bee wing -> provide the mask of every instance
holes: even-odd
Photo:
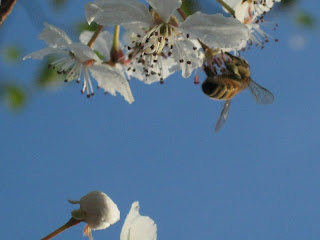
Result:
[[[249,87],[250,91],[255,101],[259,104],[272,104],[274,100],[274,97],[272,93],[255,82],[251,79],[250,78]]]
[[[228,117],[230,106],[231,104],[231,100],[227,100],[224,105],[221,113],[215,127],[215,132],[218,132],[222,126],[223,126],[226,121]]]

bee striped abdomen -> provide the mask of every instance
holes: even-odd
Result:
[[[203,83],[202,88],[205,94],[209,97],[218,100],[227,100],[232,98],[243,89],[243,83],[240,81],[234,79],[228,78],[216,77],[214,78],[207,78],[207,80]]]

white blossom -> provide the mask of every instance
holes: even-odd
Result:
[[[92,47],[93,50],[98,51],[99,54],[104,57],[103,62],[106,64],[100,64],[100,68],[108,68],[108,71],[106,71],[101,74],[101,71],[96,72],[97,67],[91,72],[92,76],[96,79],[98,83],[98,87],[104,89],[108,93],[115,96],[117,91],[124,96],[126,100],[130,103],[134,101],[126,76],[125,69],[123,65],[117,62],[112,62],[111,56],[111,52],[113,40],[113,36],[107,31],[102,31],[99,35]],[[89,41],[94,33],[89,31],[83,31],[80,36],[80,42],[85,43]],[[122,49],[123,47],[119,41],[119,48]]]
[[[130,211],[127,216],[123,225],[120,236],[120,240],[156,240],[157,238],[157,226],[151,218],[147,216],[141,216],[139,212],[139,202],[134,202],[131,207]]]
[[[253,44],[260,45],[264,48],[264,43],[269,41],[272,37],[263,31],[260,26],[264,21],[264,16],[267,12],[271,10],[275,2],[279,2],[282,0],[257,0],[259,1],[249,0],[244,1],[242,0],[225,0],[225,3],[229,5],[235,12],[235,18],[239,20],[242,23],[247,26],[250,32],[249,44]]]
[[[216,15],[206,15],[199,12],[188,17],[185,22],[181,23],[173,16],[173,12],[181,6],[181,0],[146,0],[152,8],[150,12],[145,5],[135,0],[97,0],[96,3],[90,3],[86,4],[86,16],[89,24],[94,21],[102,25],[112,25],[116,24],[123,25],[137,25],[141,31],[137,34],[138,38],[131,47],[131,57],[141,64],[145,69],[147,78],[153,71],[154,75],[160,75],[160,81],[162,77],[163,63],[167,58],[172,56],[175,61],[179,63],[183,77],[189,77],[193,69],[201,66],[202,60],[199,56],[198,52],[199,50],[190,39],[199,39],[208,45],[220,48],[224,48],[228,47],[233,48],[239,45],[243,40],[247,41],[249,34],[248,29],[232,18],[228,18],[224,17],[220,14]]]
[[[226,4],[228,4],[231,8],[235,10],[235,17],[240,21],[245,23],[249,23],[251,22],[259,16],[266,13],[271,10],[275,2],[279,2],[282,0],[244,0],[246,1],[240,0],[224,0]]]
[[[87,223],[87,226],[85,227],[84,234],[88,235],[90,239],[92,239],[91,230],[99,230],[108,228],[111,225],[117,222],[120,218],[120,212],[116,204],[104,193],[100,191],[92,191],[83,197],[78,201],[69,200],[70,203],[75,204],[80,204],[80,209],[72,211],[72,216],[74,219],[83,221]]]
[[[56,69],[59,74],[66,74],[65,82],[76,80],[79,84],[83,75],[83,84],[82,93],[86,92],[88,97],[95,94],[94,93],[93,87],[89,73],[97,80],[99,86],[107,92],[110,92],[113,96],[117,90],[131,104],[134,100],[127,80],[123,77],[123,73],[118,69],[103,63],[102,62],[94,51],[84,43],[73,43],[64,31],[52,25],[45,23],[45,28],[39,36],[39,39],[44,40],[49,46],[26,56],[23,59],[31,58],[40,60],[47,55],[56,55],[60,57],[55,61],[49,64],[49,67]]]

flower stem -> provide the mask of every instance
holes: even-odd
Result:
[[[98,29],[96,30],[90,40],[87,45],[91,48],[96,40],[100,33],[103,28],[103,26],[99,25]]]
[[[119,48],[119,41],[120,29],[120,25],[116,25],[114,29],[113,42],[113,46],[111,47],[115,50],[118,50]]]
[[[40,240],[47,240],[51,239],[61,233],[67,229],[80,223],[83,220],[77,220],[72,217],[68,222],[50,234]]]
[[[177,10],[180,15],[183,19],[184,20],[187,18],[183,11],[182,12],[181,8],[178,8]]]
[[[222,0],[217,0],[217,2],[221,4],[233,17],[235,17],[235,13],[234,9],[233,9],[226,3]]]
[[[109,64],[111,65],[115,63],[119,62],[123,64],[124,64],[124,56],[123,52],[119,47],[119,43],[120,29],[120,25],[116,25],[114,29],[113,42],[112,47],[110,53],[110,59]]]

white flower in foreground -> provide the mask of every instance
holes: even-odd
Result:
[[[147,216],[141,216],[139,212],[139,202],[134,202],[127,216],[121,231],[120,238],[120,240],[156,240],[157,238],[157,226],[151,218]]]
[[[154,56],[145,54],[141,55],[142,51],[137,48],[133,47],[134,50],[128,54],[128,58],[130,59],[130,63],[127,67],[127,73],[131,76],[147,84],[150,84],[156,82],[164,83],[164,79],[165,79],[174,73],[180,70],[180,65],[175,59],[171,57],[167,57],[163,55],[158,57],[154,61]],[[136,32],[129,33],[127,30],[126,39],[127,45],[131,45],[132,43],[137,41],[138,38]],[[137,29],[137,33],[141,31],[141,29]],[[128,49],[130,50],[133,49],[129,46]],[[198,53],[201,54],[201,52]]]
[[[44,40],[49,46],[45,48],[27,55],[23,59],[31,58],[40,60],[47,55],[56,55],[60,57],[48,66],[56,69],[59,74],[66,74],[65,82],[75,80],[79,83],[83,75],[83,84],[82,93],[86,92],[88,97],[94,95],[94,91],[89,73],[95,78],[99,86],[103,88],[106,92],[110,92],[114,95],[117,90],[131,104],[134,100],[129,85],[126,79],[123,79],[123,73],[114,68],[113,67],[103,63],[92,49],[83,43],[73,43],[64,31],[52,25],[45,23],[45,29],[39,35],[39,39]]]
[[[264,48],[264,43],[269,41],[270,36],[263,31],[260,26],[264,21],[264,16],[267,12],[271,10],[275,2],[279,2],[282,0],[257,0],[259,1],[251,0],[225,0],[225,3],[229,5],[235,12],[235,18],[239,20],[239,21],[247,26],[250,31],[250,35],[249,44],[255,44],[260,45]]]
[[[111,225],[117,222],[120,218],[120,212],[117,206],[105,193],[98,191],[94,191],[89,193],[80,199],[80,201],[75,201],[69,200],[70,203],[75,204],[80,204],[80,209],[76,210],[72,212],[72,216],[74,219],[83,221],[87,223],[87,225],[84,230],[84,234],[89,236],[90,239],[92,239],[91,230],[99,230],[107,228]]]
[[[109,71],[104,76],[107,81],[101,78],[94,72],[92,72],[92,76],[97,80],[99,88],[102,88],[108,93],[115,96],[117,91],[124,96],[126,100],[130,103],[134,101],[126,76],[125,71],[125,67],[121,64],[119,62],[115,62],[111,57],[111,53],[113,41],[113,36],[107,31],[102,31],[99,35],[92,47],[93,50],[98,51],[101,56],[104,56],[103,63],[104,61],[104,66],[108,67]],[[90,31],[83,31],[80,36],[80,42],[85,43],[89,41],[94,33]],[[120,43],[119,49],[123,49]]]
[[[159,75],[161,81],[161,69],[163,69],[162,61],[167,58],[172,56],[180,65],[183,77],[189,77],[193,69],[201,66],[202,60],[199,56],[197,47],[189,40],[198,38],[209,46],[220,48],[235,48],[244,40],[248,40],[249,34],[249,30],[233,18],[226,18],[220,14],[212,15],[203,14],[199,12],[190,16],[181,24],[173,15],[174,11],[181,6],[181,0],[146,0],[152,8],[149,12],[147,6],[136,0],[97,0],[96,3],[87,3],[85,8],[87,20],[89,24],[94,21],[102,25],[136,25],[135,29],[140,28],[140,33],[137,33],[138,39],[133,43],[131,56],[136,62],[141,64],[146,70],[146,77],[153,71],[155,75]]]

